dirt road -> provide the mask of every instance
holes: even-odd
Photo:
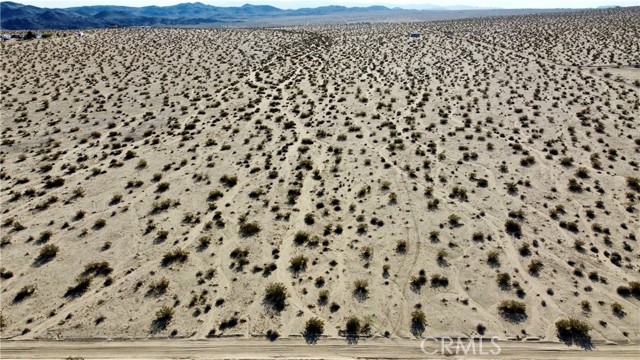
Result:
[[[456,351],[455,343],[449,348],[453,354],[447,355],[442,353],[439,342],[429,341],[423,344],[415,340],[393,340],[381,339],[361,341],[354,345],[347,344],[342,340],[333,339],[321,340],[316,345],[306,345],[302,339],[282,339],[271,343],[265,340],[249,339],[218,339],[205,341],[176,340],[120,341],[17,341],[4,340],[0,342],[0,359],[63,359],[67,358],[100,359],[247,359],[434,359],[442,358],[455,359],[634,359],[640,358],[640,346],[636,344],[596,344],[595,349],[586,351],[576,347],[568,347],[563,344],[544,342],[499,342],[494,345],[487,341],[483,344],[482,354],[477,343],[465,353],[461,347]],[[467,348],[470,344],[466,342],[462,345]],[[422,348],[426,350],[429,354],[423,353]]]

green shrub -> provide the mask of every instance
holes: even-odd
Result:
[[[500,273],[496,276],[496,280],[498,284],[501,288],[506,289],[510,288],[511,284],[511,276],[507,273]]]
[[[36,261],[40,263],[44,263],[49,261],[56,257],[57,253],[59,252],[59,248],[57,245],[53,244],[47,244],[40,248],[39,254],[36,260]]]
[[[220,178],[220,182],[225,186],[229,188],[230,188],[236,185],[238,181],[238,180],[237,176],[224,175]]]
[[[438,274],[433,274],[431,278],[431,286],[435,288],[440,287],[447,287],[449,283],[448,278],[445,276]]]
[[[299,246],[301,246],[305,244],[310,239],[310,235],[308,232],[302,231],[298,231],[294,236],[294,243]]]
[[[308,258],[302,255],[298,255],[290,259],[290,268],[293,273],[296,274],[305,270],[306,270],[307,266]]]
[[[304,332],[303,335],[308,343],[313,343],[317,342],[317,339],[321,336],[324,331],[324,323],[322,319],[314,317],[306,321]]]
[[[34,285],[25,285],[18,291],[14,298],[13,302],[16,303],[20,302],[34,294],[38,286]]]
[[[510,219],[505,222],[505,231],[509,234],[513,236],[518,237],[522,235],[521,231],[521,227],[519,223],[514,220]]]
[[[360,333],[362,325],[361,324],[360,319],[354,316],[351,316],[347,321],[345,327],[345,331],[344,331],[347,336],[356,336]]]
[[[107,261],[98,261],[94,262],[91,262],[85,265],[84,275],[92,274],[98,276],[100,275],[105,276],[109,275],[113,270],[110,265]]]
[[[518,322],[522,321],[527,318],[526,309],[526,304],[515,300],[505,300],[498,305],[498,309],[501,316],[506,319],[511,321]]]
[[[176,248],[164,254],[161,264],[162,263],[163,266],[168,266],[176,262],[183,263],[188,259],[189,252],[183,249],[179,248]]]
[[[419,336],[424,332],[426,324],[426,316],[424,312],[420,310],[414,310],[411,314],[411,331],[415,336]]]
[[[353,295],[357,298],[363,300],[367,298],[368,296],[368,285],[369,287],[368,281],[367,281],[363,279],[359,279],[355,281],[354,282],[354,286]]]
[[[590,343],[590,337],[588,333],[591,329],[591,326],[587,323],[583,321],[570,317],[571,318],[558,320],[555,324],[557,334],[558,338],[562,341],[570,344],[575,343],[582,344],[586,344]]]
[[[405,254],[407,251],[408,244],[406,240],[398,240],[396,243],[396,249],[395,249],[398,254]]]
[[[634,177],[627,177],[626,180],[627,186],[633,190],[637,192],[640,192],[640,178]]]
[[[249,237],[253,236],[257,234],[261,231],[261,227],[257,222],[247,223],[245,222],[240,224],[239,229],[239,234],[243,237]]]
[[[84,294],[89,288],[92,282],[93,278],[94,277],[90,276],[83,275],[76,278],[74,286],[68,288],[65,294],[65,297],[74,298],[78,297]]]
[[[540,271],[543,267],[543,263],[540,261],[536,259],[533,259],[528,266],[528,270],[531,275],[536,276],[538,275]]]
[[[161,295],[165,293],[169,286],[170,281],[164,277],[160,279],[152,281],[149,285],[148,288],[147,295],[152,296],[157,296]]]
[[[266,286],[263,302],[277,312],[281,311],[285,308],[286,304],[286,300],[289,296],[287,289],[283,283],[272,283]]]

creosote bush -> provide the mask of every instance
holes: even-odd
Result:
[[[162,263],[163,266],[168,266],[174,263],[183,263],[187,261],[189,254],[189,252],[183,249],[179,248],[176,248],[168,252],[163,256]]]
[[[271,283],[265,288],[264,301],[265,305],[267,305],[272,309],[278,312],[282,311],[286,305],[286,300],[289,296],[287,289],[283,283]]]
[[[261,231],[261,227],[257,222],[253,222],[249,223],[245,222],[240,224],[239,228],[239,232],[242,237],[249,237],[253,236],[257,234]]]
[[[324,323],[322,319],[315,317],[308,319],[305,325],[303,336],[304,336],[307,342],[311,344],[317,342],[317,339],[321,336],[324,331]]]
[[[555,324],[557,335],[560,340],[569,344],[575,343],[582,346],[590,346],[590,340],[589,331],[591,330],[591,326],[587,323],[576,318],[570,317],[571,318],[558,320]]]
[[[505,300],[498,305],[498,309],[501,316],[506,319],[515,322],[520,322],[527,318],[526,309],[526,304],[515,300]]]

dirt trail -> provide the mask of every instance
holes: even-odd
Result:
[[[427,341],[423,344],[417,340],[400,340],[378,339],[360,341],[358,345],[349,345],[342,339],[322,339],[315,345],[307,345],[300,339],[281,339],[274,343],[256,339],[239,340],[235,339],[218,339],[209,341],[163,340],[135,341],[82,341],[70,342],[16,341],[1,341],[1,354],[3,359],[58,359],[70,357],[80,357],[86,359],[114,359],[118,358],[141,359],[173,359],[177,358],[208,359],[250,358],[256,359],[422,359],[459,358],[472,359],[476,358],[525,359],[551,358],[556,359],[637,359],[640,355],[640,347],[636,344],[613,345],[599,344],[594,350],[588,351],[558,343],[538,342],[497,342],[495,347],[488,340],[483,343],[483,354],[481,354],[477,343],[474,356],[471,349],[465,356],[461,349],[459,355],[455,355],[455,345],[449,349],[453,352],[450,356],[439,351],[440,342]],[[429,356],[422,351],[421,344],[428,353],[438,352]],[[499,354],[491,355],[490,351],[497,352],[497,345],[501,349]]]

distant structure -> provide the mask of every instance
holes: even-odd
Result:
[[[12,36],[9,34],[3,34],[2,36],[2,40],[4,41],[8,41],[11,40]]]
[[[453,32],[451,31],[446,31],[445,34],[449,39],[453,38]]]
[[[419,38],[421,34],[418,32],[414,32],[416,31],[412,32],[408,35],[412,38]]]
[[[118,24],[111,24],[107,27],[111,29],[115,29],[119,28],[119,25]]]

